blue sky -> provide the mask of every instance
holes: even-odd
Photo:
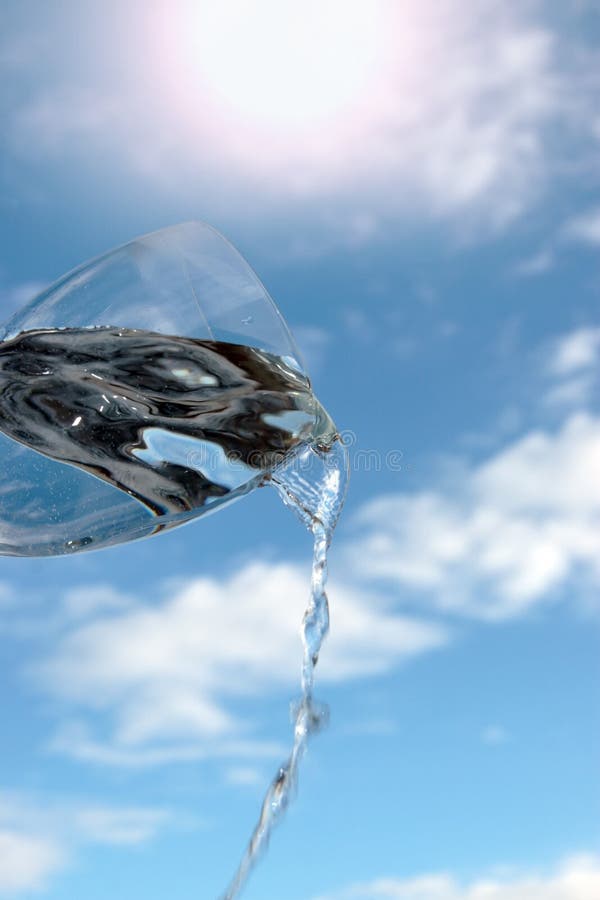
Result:
[[[296,800],[244,893],[251,900],[586,900],[600,896],[598,589],[600,585],[600,225],[599,8],[595,0],[505,3],[446,0],[359,3],[191,2],[0,2],[0,303],[5,317],[71,267],[136,235],[193,218],[219,227],[247,257],[278,304],[304,351],[317,393],[350,440],[351,486],[330,557],[332,629],[319,664],[316,695],[330,707],[330,726],[310,744]],[[64,559],[1,559],[0,571],[1,734],[0,749],[0,896],[66,898],[217,897],[231,876],[258,813],[264,789],[290,746],[290,701],[298,694],[301,651],[299,628],[310,575],[310,539],[273,493],[265,489],[205,520],[143,542]]]

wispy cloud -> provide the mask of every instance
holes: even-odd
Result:
[[[555,227],[542,248],[537,252],[519,261],[513,268],[513,274],[522,277],[532,277],[542,275],[557,267],[560,262],[575,245],[594,251],[600,244],[600,207],[595,207],[573,215]]]
[[[595,900],[600,892],[600,859],[592,854],[569,857],[551,872],[523,871],[514,871],[503,874],[491,873],[471,882],[461,882],[448,873],[428,874],[408,879],[380,878],[367,883],[352,886],[335,893],[321,896],[313,900],[485,900],[560,900]]]
[[[262,202],[310,214],[312,232],[307,251],[300,237],[297,251],[312,253],[319,245],[313,229],[334,234],[350,247],[380,234],[388,216],[411,216],[411,221],[450,217],[455,225],[478,224],[478,234],[503,226],[524,212],[564,171],[561,155],[576,167],[595,140],[592,124],[598,87],[589,76],[591,66],[582,48],[556,37],[536,6],[452,0],[410,0],[400,6],[378,1],[360,10],[332,0],[325,4],[303,4],[292,36],[294,52],[286,57],[279,46],[294,20],[292,3],[276,42],[267,27],[236,43],[233,12],[216,12],[212,4],[158,3],[141,16],[120,18],[123,39],[113,49],[137,47],[136,59],[160,60],[160,78],[123,58],[119,84],[106,78],[95,47],[90,47],[85,75],[74,88],[64,44],[45,39],[43,64],[54,73],[50,83],[35,87],[17,105],[6,92],[3,111],[6,137],[15,159],[68,160],[82,165],[103,158],[153,182],[188,192],[192,183],[202,190],[205,201],[217,183],[220,200],[245,217],[250,193],[259,193]],[[277,3],[255,3],[249,26],[280,19]],[[19,35],[5,37],[0,66],[17,57],[24,67]],[[336,35],[331,47],[315,44],[315,34]],[[328,95],[335,108],[319,114]],[[252,66],[242,65],[251,45]],[[35,75],[35,53],[30,59],[30,77]],[[316,221],[311,198],[320,200]]]
[[[137,808],[113,808],[106,806],[90,806],[75,809],[73,816],[73,823],[78,832],[91,842],[113,846],[132,846],[142,844],[154,838],[170,818],[170,814],[164,810]]]
[[[564,226],[562,231],[562,235],[565,239],[579,243],[591,245],[592,247],[600,245],[600,208],[593,208],[569,220]]]
[[[557,339],[555,347],[555,352],[549,366],[551,373],[558,376],[564,376],[594,368],[600,364],[600,328],[587,327],[573,331]]]
[[[356,519],[360,536],[348,554],[348,563],[358,578],[398,584],[409,595],[416,593],[438,610],[489,620],[517,617],[547,600],[571,578],[585,576],[600,585],[600,420],[584,413],[572,415],[557,432],[532,431],[476,467],[462,471],[451,487],[408,495],[387,495],[369,502]]]
[[[75,857],[84,853],[87,846],[100,844],[113,847],[139,845],[154,839],[170,820],[172,815],[166,810],[138,807],[116,807],[68,801],[64,799],[46,796],[42,798],[11,792],[0,792],[0,893],[12,894],[44,889],[54,876],[71,865]]]
[[[574,330],[558,337],[551,344],[547,352],[546,374],[549,384],[545,394],[545,402],[552,407],[583,408],[592,401],[600,379],[600,328],[588,326]]]
[[[262,785],[266,782],[262,773],[254,767],[246,766],[233,766],[226,771],[226,779],[229,784],[237,786],[252,787],[258,785]]]
[[[45,837],[25,834],[0,828],[0,891],[13,894],[22,891],[28,891],[40,889],[46,884],[50,877],[65,866],[67,861],[63,848],[49,835]]]
[[[111,732],[105,740],[96,735],[93,722],[77,720],[68,720],[59,726],[48,746],[48,750],[94,766],[139,770],[168,765],[203,761],[211,757],[238,761],[277,760],[283,757],[287,748],[280,743],[266,740],[243,738],[228,738],[208,740],[191,739],[152,744],[137,743],[128,745],[121,744]]]
[[[555,256],[552,250],[544,249],[522,260],[514,267],[514,274],[524,277],[532,277],[544,274],[552,269],[555,263]]]
[[[65,619],[64,630],[47,656],[33,667],[32,674],[39,688],[64,702],[73,715],[54,738],[53,747],[76,757],[113,765],[151,765],[212,755],[254,757],[277,750],[271,743],[249,739],[250,726],[232,715],[229,705],[234,698],[258,696],[278,685],[278,690],[296,688],[301,657],[299,627],[307,597],[306,573],[297,565],[252,563],[225,579],[195,578],[180,585],[173,595],[151,604],[140,601],[120,609],[112,594],[102,591],[96,617],[80,620],[69,612]],[[336,625],[320,665],[320,680],[331,681],[382,673],[404,660],[442,645],[449,638],[443,627],[392,612],[375,593],[333,584],[330,593]],[[93,713],[106,709],[115,725],[105,737],[93,732]],[[74,591],[70,591],[68,609],[78,608]]]

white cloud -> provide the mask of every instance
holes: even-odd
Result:
[[[288,749],[275,741],[232,738],[209,741],[203,740],[182,740],[149,746],[132,745],[128,746],[118,743],[111,734],[107,740],[99,739],[91,734],[91,730],[87,723],[79,720],[68,720],[59,727],[49,745],[49,750],[59,753],[89,764],[118,768],[141,769],[175,763],[197,762],[213,756],[223,759],[262,759],[271,760],[280,759]]]
[[[46,837],[25,834],[0,828],[0,892],[7,893],[36,890],[44,887],[50,877],[66,865],[64,850],[50,836]]]
[[[565,150],[557,145],[570,142],[578,151],[590,136],[594,86],[581,48],[556,39],[549,24],[529,4],[509,5],[490,0],[409,0],[399,6],[382,1],[350,8],[338,0],[287,5],[284,18],[275,0],[262,0],[252,6],[252,16],[240,28],[240,9],[206,3],[158,3],[143,15],[120,17],[122,46],[139,50],[132,58],[160,63],[160,79],[143,66],[123,64],[118,85],[107,78],[96,48],[89,47],[87,75],[73,87],[64,43],[46,39],[43,64],[55,72],[54,83],[30,92],[29,99],[3,111],[7,135],[16,157],[81,160],[105,158],[113,165],[127,161],[139,175],[187,192],[193,183],[222,206],[223,197],[244,216],[250,191],[260,193],[261,206],[284,205],[289,215],[291,199],[306,213],[305,203],[315,196],[320,200],[318,230],[339,233],[344,243],[361,242],[379,234],[388,214],[423,218],[451,216],[456,224],[472,217],[484,226],[500,227],[527,209],[558,168],[554,156]],[[66,54],[66,64],[52,53]]]
[[[593,250],[600,245],[600,207],[589,209],[572,216],[562,223],[547,241],[547,245],[536,253],[523,259],[514,266],[513,271],[515,275],[523,277],[531,277],[544,274],[554,269],[567,250],[571,249],[574,244],[589,248]]]
[[[130,608],[103,611],[91,622],[66,617],[64,630],[46,659],[36,665],[33,674],[40,688],[67,703],[74,716],[54,737],[54,748],[91,761],[116,765],[149,765],[210,755],[249,757],[273,754],[273,744],[248,739],[248,725],[237,720],[228,709],[231,698],[260,696],[267,690],[291,690],[298,685],[302,650],[299,629],[309,590],[309,571],[295,565],[252,563],[226,579],[195,578],[178,586],[173,595],[151,605],[139,602]],[[405,659],[442,645],[448,634],[439,626],[392,613],[377,595],[334,584],[329,592],[334,626],[318,669],[321,681],[333,681],[385,672]],[[85,717],[101,709],[114,716],[114,728],[107,738],[92,733]]]
[[[505,875],[491,874],[475,881],[461,883],[449,874],[436,874],[424,875],[409,879],[381,878],[365,884],[353,886],[313,900],[595,900],[600,894],[600,858],[590,855],[570,857],[550,873],[513,872]]]
[[[363,17],[364,46],[368,45],[367,35],[376,29],[377,63],[345,111],[321,121],[308,120],[300,134],[297,128],[277,129],[277,121],[286,123],[287,102],[280,97],[271,117],[247,116],[248,102],[239,115],[223,116],[208,124],[213,142],[223,147],[228,164],[266,183],[304,195],[338,192],[350,183],[355,194],[364,184],[380,209],[443,216],[477,210],[483,223],[502,225],[524,210],[541,186],[547,173],[548,126],[560,119],[565,134],[573,122],[575,105],[561,102],[563,81],[579,78],[563,64],[570,51],[562,42],[559,55],[553,33],[541,22],[495,1],[473,4],[447,0],[412,0],[399,6],[375,2]],[[198,108],[198,98],[181,63],[186,51],[185,42],[171,45],[170,75],[180,90],[187,91],[189,109]],[[314,34],[321,30],[314,26],[310,39],[303,43],[301,33],[295,35],[293,66],[304,53],[315,65]],[[199,67],[207,85],[207,108],[219,102],[220,81],[215,81],[199,53]],[[240,65],[239,88],[246,94],[248,78]],[[335,54],[343,53],[345,30],[341,28]],[[587,90],[583,76],[577,81],[581,98]],[[357,69],[357,50],[347,55]],[[318,14],[327,19],[331,2]],[[264,46],[264,58],[268,61],[272,46]],[[227,65],[235,71],[239,61],[232,58]],[[273,45],[266,29],[265,44]],[[203,132],[196,122],[196,139]],[[175,16],[173,29],[181,31]]]
[[[543,399],[545,404],[549,407],[568,409],[577,409],[585,407],[592,398],[595,379],[593,373],[587,372],[579,375],[559,380],[546,390]]]
[[[111,807],[69,802],[51,797],[36,798],[10,792],[0,792],[0,894],[13,894],[46,888],[54,875],[66,869],[87,846],[100,844],[114,847],[139,845],[154,839],[158,833],[170,820],[171,814],[167,810],[138,807]]]
[[[551,383],[545,393],[544,400],[548,406],[576,409],[589,405],[596,392],[600,373],[600,328],[592,327],[582,327],[557,338],[549,348],[546,366],[546,374]]]
[[[258,785],[264,785],[265,779],[260,771],[254,767],[246,766],[234,766],[226,771],[226,779],[229,784],[236,786],[241,786],[252,787]]]
[[[76,811],[73,818],[78,832],[94,843],[116,846],[124,845],[128,846],[142,844],[154,838],[160,829],[170,818],[170,814],[164,810],[136,808],[112,808],[104,806],[89,806]]]
[[[600,364],[600,328],[587,327],[576,330],[565,335],[557,340],[554,353],[549,366],[551,374],[558,376],[566,376],[587,369],[594,368]]]
[[[594,246],[600,245],[600,207],[586,212],[569,220],[565,225],[562,233],[565,238],[577,242]]]
[[[74,588],[67,591],[62,599],[61,612],[67,619],[80,619],[93,618],[105,612],[122,611],[131,608],[134,602],[132,598],[116,590],[111,585],[87,585],[82,588]]]
[[[531,432],[471,471],[464,470],[449,489],[412,494],[383,496],[367,504],[358,517],[361,538],[349,549],[348,562],[358,577],[395,583],[406,590],[428,597],[435,608],[488,620],[516,617],[549,598],[553,592],[580,574],[600,584],[600,419],[576,413],[556,432]]]
[[[525,277],[530,277],[546,273],[552,269],[555,263],[554,253],[546,249],[522,260],[514,267],[515,274]]]

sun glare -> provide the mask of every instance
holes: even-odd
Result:
[[[174,70],[179,91],[206,97],[213,107],[259,127],[271,130],[294,131],[317,125],[321,122],[350,114],[356,107],[366,103],[374,84],[386,34],[380,3],[349,3],[342,0],[306,0],[302,3],[284,3],[279,0],[230,1],[221,3],[193,3],[177,7],[172,15],[162,18],[168,32],[161,35],[162,46],[168,45],[169,65]]]

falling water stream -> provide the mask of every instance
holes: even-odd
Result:
[[[314,540],[312,571],[309,601],[302,621],[303,654],[301,676],[302,696],[295,709],[293,745],[287,761],[280,766],[265,795],[258,820],[237,871],[221,900],[232,900],[239,895],[253,866],[267,845],[273,829],[285,811],[297,785],[299,766],[311,736],[319,730],[327,719],[327,710],[316,702],[313,697],[314,675],[322,644],[329,630],[329,606],[326,592],[327,572],[327,552],[345,496],[348,474],[347,451],[337,436],[328,447],[309,445],[272,475],[271,480],[284,501],[311,530]]]

